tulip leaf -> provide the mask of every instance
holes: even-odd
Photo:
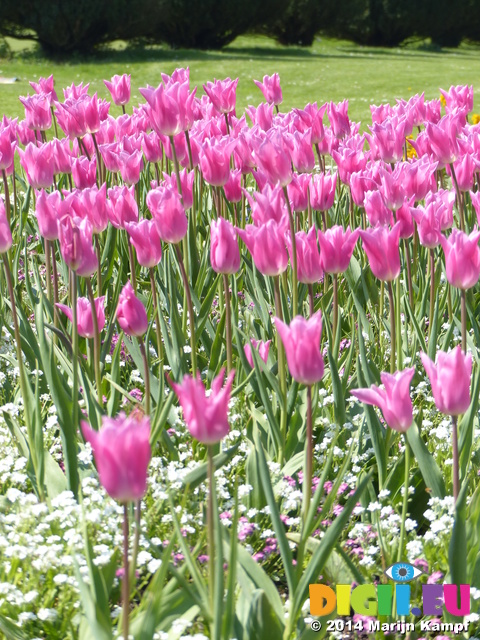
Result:
[[[385,429],[381,424],[372,406],[364,404],[364,411],[369,431],[370,437],[374,451],[378,469],[380,487],[383,488],[387,470],[387,452],[385,449]],[[360,364],[357,357],[357,375],[360,388],[365,388],[366,384]]]
[[[459,432],[460,476],[464,479],[467,474],[472,452],[474,424],[477,419],[477,412],[479,403],[480,387],[480,367],[477,366],[471,386],[471,402],[467,411],[463,416],[458,428]]]
[[[270,473],[261,441],[257,434],[255,440],[255,444],[258,457],[260,479],[265,493],[268,505],[270,509],[270,515],[275,532],[284,568],[290,594],[294,594],[295,582],[295,577],[293,569],[292,555],[286,535],[285,530],[285,526],[282,522],[272,487]]]
[[[208,468],[207,462],[200,464],[182,478],[182,484],[192,490],[196,489],[200,484],[206,480]],[[238,450],[239,442],[228,449],[213,457],[214,465],[214,469],[218,470],[230,461]],[[171,395],[173,398],[173,392]]]
[[[345,403],[342,385],[339,376],[336,364],[329,347],[328,352],[328,358],[330,369],[333,390],[334,402],[334,412],[336,424],[342,428],[346,421],[345,408]]]
[[[468,483],[465,483],[461,489],[455,505],[455,515],[453,528],[450,542],[448,555],[450,574],[450,583],[458,585],[467,583],[467,545],[466,526],[467,506],[466,502],[469,489]]]
[[[314,552],[295,590],[290,592],[292,600],[290,614],[294,620],[297,618],[309,592],[309,585],[315,583],[322,570],[329,558],[332,551],[337,543],[349,521],[352,512],[371,479],[371,472],[360,481],[354,494],[348,498],[341,513],[335,519],[331,525],[327,528],[319,546]]]
[[[0,614],[0,630],[8,640],[29,640],[30,636],[25,634],[20,627],[11,620],[4,615]]]
[[[284,625],[281,618],[277,616],[264,591],[260,589],[256,589],[251,593],[250,600],[250,606],[248,611],[246,629],[246,638],[254,638],[257,640],[270,640],[273,638],[282,638],[284,629]]]
[[[433,456],[429,451],[425,443],[422,438],[415,421],[406,432],[406,437],[416,459],[421,473],[424,479],[426,487],[431,490],[434,496],[442,499],[446,496],[446,491],[443,476]]]

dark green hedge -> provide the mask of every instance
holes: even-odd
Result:
[[[397,0],[244,0],[240,3],[229,0],[60,0],[0,0],[0,35],[24,36],[32,33],[46,50],[65,52],[90,49],[97,44],[119,38],[128,39],[145,38],[152,42],[164,42],[176,48],[220,49],[242,33],[255,31],[274,36],[281,44],[309,46],[317,33],[349,39],[365,45],[396,46],[409,37],[431,38],[433,42],[441,46],[456,46],[465,38],[480,41],[480,0]]]

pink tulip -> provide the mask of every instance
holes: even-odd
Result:
[[[0,253],[4,253],[8,251],[12,245],[12,241],[13,242],[10,228],[6,214],[4,202],[2,198],[0,198]]]
[[[366,134],[366,137],[370,145],[373,159],[380,159],[387,163],[397,163],[403,156],[403,149],[405,138],[405,121],[398,118],[388,118],[381,123],[375,123],[369,127],[372,135]]]
[[[79,191],[78,196],[85,215],[91,224],[93,234],[97,235],[103,232],[108,227],[108,209],[106,193],[106,183],[103,183],[99,190],[96,186]]]
[[[162,145],[159,136],[153,131],[149,134],[144,133],[142,137],[142,148],[147,161],[155,163],[160,161],[162,159],[163,153]]]
[[[43,190],[36,191],[36,201],[35,214],[37,219],[40,235],[47,240],[54,240],[58,239],[58,226],[59,214],[62,200],[61,195],[57,190],[49,194]]]
[[[218,187],[222,186],[227,182],[230,175],[230,160],[233,150],[236,145],[236,141],[226,137],[218,139],[211,139],[204,142],[200,156],[200,167],[205,181],[210,185]]]
[[[235,203],[240,202],[242,198],[242,190],[241,186],[242,178],[242,173],[240,169],[230,170],[229,176],[227,181],[224,185],[224,190],[226,199],[230,202]]]
[[[441,241],[441,231],[440,220],[437,218],[436,213],[435,206],[430,206],[426,208],[422,207],[412,208],[410,210],[411,214],[417,225],[420,243],[427,248],[432,249],[439,245]]]
[[[211,394],[207,397],[205,388],[198,373],[196,378],[185,375],[181,384],[172,383],[173,390],[178,397],[183,410],[184,419],[191,434],[196,440],[209,445],[214,444],[222,440],[229,433],[228,412],[228,405],[235,373],[234,369],[228,375],[225,386],[222,388],[225,372],[223,368],[219,374],[211,383]]]
[[[442,168],[451,163],[456,159],[458,151],[457,132],[457,123],[455,119],[445,115],[438,124],[428,123],[426,125],[425,131],[431,151],[434,157],[438,162],[438,168]]]
[[[251,338],[250,343],[244,344],[244,352],[247,360],[250,366],[254,369],[254,364],[252,352],[252,347],[257,350],[260,357],[264,363],[267,363],[269,351],[271,340],[265,342],[256,340]]]
[[[138,208],[135,197],[135,186],[129,188],[125,186],[115,186],[108,190],[107,212],[110,220],[115,228],[124,228],[127,222],[138,222]]]
[[[409,368],[402,371],[398,371],[394,374],[384,373],[380,374],[381,381],[384,386],[384,390],[374,385],[368,389],[362,389],[352,390],[351,394],[362,402],[379,407],[388,426],[392,429],[399,432],[406,432],[413,423],[413,407],[410,395],[410,385],[415,372],[415,368]]]
[[[268,131],[272,128],[273,124],[273,104],[262,103],[256,107],[252,106],[247,107],[245,111],[252,121],[254,125],[256,125],[263,131]]]
[[[366,252],[370,267],[373,273],[378,279],[386,281],[392,281],[399,275],[400,270],[399,238],[401,230],[401,223],[397,222],[391,231],[385,227],[378,227],[374,229],[360,230],[359,234],[362,239],[363,245]]]
[[[315,166],[315,160],[311,140],[311,135],[309,131],[303,134],[302,134],[295,130],[294,134],[287,137],[286,141],[289,147],[292,163],[297,172],[302,173],[311,173]]]
[[[307,385],[312,385],[321,380],[324,373],[324,363],[321,350],[322,314],[319,310],[307,320],[301,316],[294,317],[289,326],[278,318],[274,318],[276,328],[284,346],[288,365],[292,377],[298,382]]]
[[[138,222],[129,222],[125,223],[125,228],[135,249],[138,262],[141,266],[148,268],[152,268],[160,262],[162,255],[161,241],[155,221],[143,219]]]
[[[230,274],[236,273],[240,267],[240,254],[235,229],[232,224],[221,217],[211,221],[211,242],[210,257],[212,267],[216,273]]]
[[[369,191],[365,193],[364,207],[366,215],[369,222],[372,227],[393,225],[394,221],[392,211],[386,206],[385,201],[380,191]]]
[[[32,187],[38,189],[51,187],[53,183],[54,173],[54,167],[53,148],[51,143],[43,144],[40,148],[31,143],[29,143],[23,152],[19,147],[18,152],[20,156],[20,162],[26,173],[28,182]]]
[[[438,220],[442,231],[449,229],[453,226],[453,207],[456,197],[455,191],[451,190],[439,189],[438,191],[427,193],[425,197],[425,209],[433,208],[435,216]]]
[[[297,253],[297,277],[299,282],[310,284],[318,282],[323,275],[322,263],[319,248],[317,242],[317,232],[313,225],[307,234],[303,231],[297,232],[295,238]],[[292,261],[292,254],[291,237],[288,233],[286,237],[288,252]]]
[[[86,441],[91,444],[101,483],[109,495],[116,500],[123,503],[141,500],[147,491],[147,469],[151,457],[150,438],[150,419],[146,416],[138,417],[133,414],[127,417],[124,413],[120,413],[116,418],[102,416],[102,426],[98,432],[90,428],[86,421],[81,422],[82,432]]]
[[[62,174],[71,174],[72,156],[68,137],[61,140],[54,138],[51,143],[53,147],[54,169],[55,175]]]
[[[83,337],[90,339],[94,337],[94,327],[92,309],[91,304],[88,298],[80,297],[77,300],[77,322],[78,334]],[[101,332],[105,325],[105,312],[104,305],[105,295],[95,299],[95,309],[98,327],[98,331]],[[56,305],[67,317],[73,323],[73,310],[64,304],[56,303]]]
[[[72,176],[75,186],[79,189],[84,189],[94,187],[96,184],[96,159],[94,156],[89,162],[88,158],[81,156],[83,157],[72,159]]]
[[[280,83],[280,78],[278,73],[275,73],[271,76],[265,75],[263,78],[263,82],[256,80],[253,81],[262,92],[267,103],[274,105],[278,105],[282,103],[283,98]]]
[[[82,95],[87,95],[90,84],[83,85],[83,80],[79,85],[75,85],[73,82],[71,86],[63,89],[63,92],[65,100],[70,99],[75,99],[73,100],[79,99]]]
[[[475,173],[478,169],[478,164],[474,159],[471,152],[468,151],[456,160],[453,163],[455,175],[459,190],[465,192],[472,189],[475,179]],[[449,165],[446,170],[452,176],[452,171]]]
[[[123,331],[130,336],[142,336],[147,331],[148,325],[148,320],[147,313],[143,304],[135,295],[133,288],[129,280],[122,290],[119,296],[115,317]]]
[[[131,78],[130,74],[123,74],[122,76],[116,75],[113,76],[110,82],[104,79],[104,83],[111,95],[115,105],[120,106],[125,105],[129,102],[131,90]]]
[[[411,213],[411,209],[414,203],[414,198],[409,199],[411,200],[406,199],[404,203],[396,212],[396,220],[401,224],[400,239],[406,239],[412,237],[415,229],[414,224],[413,218]]]
[[[139,150],[132,153],[130,153],[123,151],[119,153],[120,168],[119,168],[121,176],[124,182],[129,186],[139,183],[140,178],[140,174],[143,168],[143,157],[142,152]]]
[[[422,156],[418,161],[405,163],[402,173],[403,177],[402,184],[407,197],[414,197],[416,201],[423,200],[428,193],[436,188],[435,172],[439,163],[433,162],[426,156]]]
[[[345,100],[337,104],[330,102],[327,107],[328,115],[335,137],[342,138],[350,134],[351,130],[350,121],[348,115],[348,100]]]
[[[206,93],[210,99],[217,111],[223,114],[228,114],[235,111],[236,95],[236,90],[239,79],[233,80],[228,78],[222,81],[215,79],[213,83],[209,81],[203,87]]]
[[[337,165],[339,176],[343,183],[349,184],[351,175],[356,172],[361,171],[366,167],[367,161],[367,157],[363,149],[364,143],[364,136],[355,136],[343,142],[339,145],[338,150],[332,149],[331,154]]]
[[[52,74],[47,78],[39,77],[38,83],[31,81],[29,82],[30,86],[34,89],[35,93],[40,94],[50,94],[53,101],[58,101],[57,95],[54,88],[54,78]]]
[[[19,98],[25,108],[25,115],[27,124],[30,129],[40,131],[46,131],[52,126],[51,99],[49,95],[43,94],[36,94],[32,96],[22,97]]]
[[[320,246],[321,264],[324,271],[331,274],[336,274],[344,272],[348,269],[355,245],[359,236],[359,230],[351,231],[349,226],[346,231],[340,226],[333,226],[324,232],[318,231],[318,238]]]
[[[87,219],[80,219],[76,217],[65,216],[59,221],[58,226],[60,246],[60,250],[65,263],[80,276],[87,277],[93,274],[97,268],[98,264],[96,255],[92,245],[92,228]]]
[[[280,226],[273,220],[269,220],[258,228],[252,225],[247,225],[244,230],[237,227],[237,232],[246,245],[252,255],[256,268],[263,274],[269,276],[276,276],[282,273],[287,269],[288,261],[288,256],[284,236],[284,232]]]
[[[286,144],[281,133],[278,130],[267,136],[255,149],[255,156],[261,169],[267,176],[272,185],[279,183],[281,186],[285,186],[291,182],[292,176],[291,158]]]
[[[478,223],[480,226],[480,191],[478,191],[474,193],[470,191],[470,195],[473,207],[474,207],[476,214]]]
[[[436,364],[424,353],[420,354],[424,366],[431,383],[435,403],[439,411],[447,415],[456,416],[466,412],[470,404],[470,388],[472,368],[472,355],[464,353],[460,345],[447,353],[442,351],[437,352]]]
[[[325,131],[323,123],[323,117],[328,105],[325,104],[319,108],[316,102],[307,104],[303,110],[296,109],[294,110],[307,127],[310,129],[311,135],[311,143],[317,145],[323,141],[325,136]]]
[[[195,172],[184,169],[179,172],[182,195],[182,199],[185,210],[192,208],[193,204],[193,187],[195,176]],[[172,172],[171,176],[164,172],[164,184],[178,193],[178,186],[176,177]]]
[[[17,144],[15,131],[8,125],[5,127],[0,126],[0,171],[5,170],[8,176],[13,172],[14,162],[14,156]]]
[[[148,192],[146,199],[147,205],[156,223],[158,232],[160,237],[163,241],[175,244],[179,243],[187,233],[188,227],[188,221],[178,192],[168,187],[161,186]]]
[[[264,224],[269,220],[273,220],[283,228],[288,225],[288,213],[284,193],[282,189],[279,185],[273,188],[266,184],[262,193],[255,192],[251,195],[248,191],[244,191],[246,197],[250,205],[252,218],[256,226]]]
[[[473,101],[474,95],[473,90],[473,86],[463,85],[456,86],[451,86],[448,92],[441,89],[440,90],[446,101],[447,111],[453,111],[457,109],[464,110],[468,113],[473,110]]]
[[[308,204],[308,194],[312,176],[308,173],[297,174],[293,173],[292,180],[287,186],[287,192],[291,207],[294,212],[299,212],[307,210]]]
[[[480,249],[477,244],[480,238],[480,231],[473,231],[469,236],[464,232],[454,228],[448,239],[442,236],[440,240],[445,256],[445,267],[447,280],[451,285],[464,290],[471,288],[477,283],[480,277]]]
[[[320,211],[328,211],[333,205],[335,195],[337,180],[337,174],[321,173],[312,176],[310,187],[310,203],[313,210]]]
[[[167,85],[161,84],[156,90],[152,87],[138,89],[142,95],[146,100],[149,106],[148,113],[152,126],[156,133],[168,136],[174,136],[181,132],[189,129],[193,122],[193,104],[195,96],[195,90],[190,94],[188,82],[172,82]]]

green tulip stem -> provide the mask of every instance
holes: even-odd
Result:
[[[102,408],[103,404],[103,397],[101,381],[100,356],[100,335],[94,297],[93,290],[90,280],[86,278],[87,290],[91,308],[94,334],[93,338],[94,348],[94,368],[98,403]]]
[[[155,319],[156,334],[157,344],[157,354],[159,361],[159,375],[158,379],[161,380],[163,379],[163,349],[161,329],[160,318],[160,314],[161,312],[158,304],[155,281],[155,276],[154,269],[150,267],[150,280],[152,295],[153,311],[153,315]]]
[[[184,291],[186,298],[188,311],[190,322],[190,335],[191,351],[192,373],[193,377],[196,377],[197,369],[196,347],[195,328],[195,322],[194,309],[188,280],[183,260],[182,253],[178,244],[174,244],[177,258],[179,265],[184,286]]]
[[[452,443],[453,465],[453,490],[454,504],[457,501],[460,489],[459,468],[458,436],[457,421],[457,416],[452,415]]]
[[[429,324],[428,337],[430,338],[433,321],[435,302],[435,260],[434,249],[430,247],[429,251],[430,255],[430,301]]]
[[[122,582],[122,596],[123,612],[122,616],[123,638],[128,640],[129,632],[129,618],[130,598],[129,575],[129,534],[128,511],[128,504],[124,502],[123,534],[123,556],[124,572]]]
[[[292,252],[291,256],[292,268],[292,318],[296,316],[298,312],[298,297],[297,256],[295,232],[295,228],[294,219],[286,185],[283,188],[288,211],[291,240]]]
[[[215,573],[215,561],[214,518],[214,499],[213,499],[215,488],[213,450],[213,445],[207,445],[207,456],[208,490],[207,513],[208,550],[209,582],[209,590],[211,614],[213,619],[214,607],[214,595]]]
[[[232,335],[231,305],[230,289],[229,284],[228,275],[223,273],[223,280],[225,295],[225,330],[227,354],[227,374],[231,371],[233,363]]]
[[[391,355],[390,366],[391,374],[395,373],[396,367],[396,336],[395,315],[394,298],[392,285],[392,281],[387,281],[388,294],[389,298],[390,314],[391,334],[390,338],[391,346]]]
[[[466,291],[462,288],[460,292],[461,298],[461,327],[462,349],[465,354],[467,350],[466,333],[467,316],[466,307]]]
[[[410,466],[410,450],[406,435],[405,436],[405,449],[404,460],[405,464],[404,489],[401,525],[399,546],[397,554],[397,562],[400,562],[404,559],[403,552],[405,537],[405,526],[408,509],[408,505]]]
[[[281,394],[282,394],[281,405],[281,421],[282,447],[281,458],[280,463],[283,464],[284,452],[286,442],[287,420],[287,384],[286,371],[285,352],[283,344],[277,333],[278,372]],[[274,285],[276,316],[283,321],[280,291],[280,285],[279,276],[274,276]]]
[[[305,464],[305,471],[303,481],[303,502],[304,506],[303,515],[304,527],[307,520],[311,500],[312,490],[313,464],[313,427],[312,404],[312,385],[307,385],[307,400],[306,429],[305,454],[306,461]]]
[[[139,346],[142,357],[144,369],[145,394],[144,399],[145,415],[150,416],[150,379],[149,370],[148,359],[144,343],[142,338],[138,337]]]

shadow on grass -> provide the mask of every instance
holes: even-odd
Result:
[[[132,42],[125,46],[112,44],[100,45],[89,52],[73,52],[68,54],[48,54],[39,45],[15,52],[12,56],[24,61],[51,62],[70,65],[92,63],[126,64],[131,63],[152,63],[166,61],[186,61],[215,62],[229,60],[242,60],[251,59],[271,61],[303,60],[308,61],[332,59],[361,59],[384,58],[392,60],[394,58],[403,59],[407,57],[435,58],[450,54],[465,57],[477,56],[480,47],[476,45],[469,45],[454,49],[443,49],[430,43],[422,42],[408,42],[403,45],[393,48],[355,45],[343,42],[334,44],[320,51],[308,47],[274,45],[270,46],[240,46],[234,43],[219,50],[179,49],[170,48],[166,45]]]

